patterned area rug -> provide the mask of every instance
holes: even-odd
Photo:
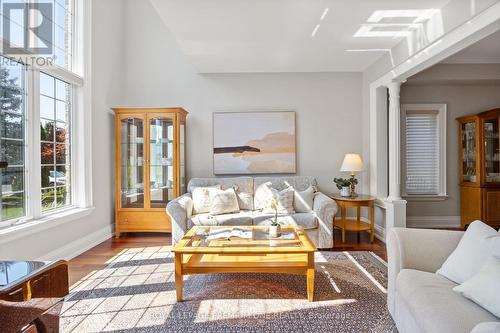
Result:
[[[306,301],[306,276],[279,274],[227,274],[197,275],[185,277],[184,286],[184,302],[176,303],[172,255],[169,247],[130,248],[113,258],[105,269],[95,272],[83,279],[73,288],[64,305],[61,321],[61,332],[272,332],[397,332],[386,306],[387,269],[384,262],[370,252],[317,252],[316,257],[315,302]]]

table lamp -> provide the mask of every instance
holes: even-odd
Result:
[[[340,171],[343,172],[350,172],[351,174],[350,183],[350,187],[351,197],[358,197],[355,191],[355,187],[358,182],[355,176],[355,172],[363,171],[364,167],[361,158],[359,154],[354,154],[350,153],[345,155]]]

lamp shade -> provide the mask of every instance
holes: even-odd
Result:
[[[352,172],[363,171],[364,167],[361,158],[359,154],[346,154],[343,161],[340,171],[343,172]]]

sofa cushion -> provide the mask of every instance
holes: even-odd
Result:
[[[225,190],[216,190],[210,192],[210,199],[211,203],[210,210],[210,215],[216,215],[232,213],[238,213],[240,210],[236,193],[233,188],[230,188]]]
[[[478,220],[471,223],[456,248],[447,259],[437,273],[459,284],[463,283],[477,273],[492,253],[494,248],[495,240],[498,236],[497,231],[490,226]]]
[[[294,200],[293,204],[294,206],[294,210],[299,213],[304,213],[311,212],[313,209],[313,204],[315,192],[312,186],[310,186],[310,187],[303,191],[299,191],[294,189]]]
[[[230,188],[232,188],[235,190],[238,197],[238,203],[241,210],[254,210],[254,181],[252,177],[227,177],[225,178],[193,178],[189,181],[188,186],[188,192],[192,193],[193,189],[197,187],[204,187],[211,186],[219,184],[223,190]]]
[[[221,188],[219,184],[205,187],[198,187],[194,188],[192,193],[193,207],[193,214],[207,213],[210,211],[211,201],[210,199],[211,193],[217,190],[220,190]]]
[[[455,287],[453,290],[461,294],[495,315],[495,316],[500,317],[500,289],[498,285],[500,281],[500,259],[493,256],[491,256],[482,267],[477,274],[476,274],[471,278],[460,285]]]
[[[218,215],[213,216],[208,213],[194,215],[189,219],[188,224],[188,228],[195,226],[209,226],[228,225],[232,226],[245,225],[252,225],[252,211],[240,211],[239,213]]]
[[[460,295],[451,289],[457,285],[455,283],[438,274],[408,269],[404,269],[398,275],[396,282],[396,318],[400,317],[398,312],[411,314],[414,320],[419,326],[421,332],[434,332],[438,333],[445,332],[470,332],[478,323],[485,322],[499,321],[499,319],[473,302]]]
[[[298,191],[303,191],[312,186],[315,192],[317,189],[317,183],[315,177],[303,176],[293,176],[289,177],[258,177],[254,178],[254,210],[263,209],[267,202],[267,198],[257,198],[257,192],[260,186],[269,182],[271,187],[280,191],[291,186]]]
[[[283,225],[297,225],[301,226],[306,230],[310,229],[314,229],[318,227],[318,221],[316,215],[312,213],[297,213],[290,215],[278,214],[278,220],[284,222]],[[253,225],[269,225],[274,217],[274,214],[269,214],[255,211],[253,214]]]
[[[290,187],[279,191],[275,189],[270,189],[271,198],[265,206],[263,210],[264,213],[271,213],[269,214],[275,213],[276,208],[279,214],[291,214],[295,213],[293,203],[294,195],[294,191],[292,187]],[[277,205],[273,209],[273,201]],[[265,184],[261,186],[266,186]]]

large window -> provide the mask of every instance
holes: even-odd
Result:
[[[41,194],[42,210],[48,210],[60,207],[71,205],[71,179],[70,175],[71,147],[70,133],[71,97],[71,86],[67,83],[44,73],[40,73],[40,123],[41,179]]]
[[[404,173],[403,186],[403,195],[408,198],[444,198],[446,195],[446,148],[445,144],[446,132],[446,105],[442,104],[408,104],[402,106],[403,120],[402,132],[403,150],[403,169]]]
[[[33,220],[74,206],[78,196],[82,196],[83,188],[77,189],[81,181],[75,181],[75,176],[81,168],[75,167],[74,140],[76,130],[84,127],[74,125],[75,111],[82,100],[83,78],[81,78],[83,53],[76,41],[83,38],[75,38],[76,32],[81,32],[83,25],[76,22],[78,12],[83,10],[83,3],[78,0],[55,0],[33,1],[6,0],[0,2],[2,26],[9,25],[11,29],[2,29],[0,38],[9,43],[9,48],[2,48],[0,58],[0,162],[5,162],[0,169],[1,186],[0,191],[0,229],[22,220]],[[32,37],[29,28],[44,20],[51,28],[51,34]],[[7,51],[20,47],[27,50],[34,46],[49,46],[51,52],[28,52],[19,54]],[[42,9],[38,4],[50,4]],[[14,5],[6,8],[5,3]],[[25,38],[34,39],[27,42]]]
[[[10,62],[5,57],[0,57],[0,161],[7,163],[7,167],[0,170],[1,174],[1,220],[5,220],[16,219],[25,215],[26,211],[25,206],[26,202],[25,159],[25,108],[26,102],[25,67],[15,62]]]

